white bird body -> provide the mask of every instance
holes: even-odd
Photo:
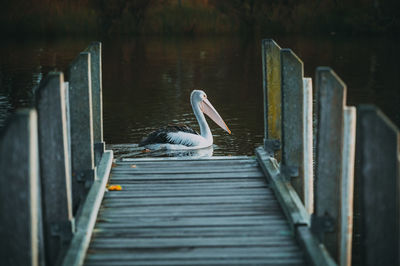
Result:
[[[151,150],[166,149],[172,150],[191,149],[199,149],[211,146],[213,143],[213,136],[205,118],[204,113],[208,115],[211,119],[230,134],[231,132],[223,120],[215,109],[207,99],[206,94],[200,90],[194,90],[191,94],[191,98],[190,98],[192,107],[200,128],[200,134],[191,128],[185,125],[177,126],[168,126],[160,129],[149,134],[149,136],[140,142],[138,146],[143,146]]]

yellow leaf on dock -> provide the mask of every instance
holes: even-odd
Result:
[[[121,191],[122,189],[121,185],[110,185],[106,188],[110,191]]]

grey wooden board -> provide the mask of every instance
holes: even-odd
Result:
[[[302,225],[296,228],[296,237],[301,244],[303,248],[306,252],[307,262],[309,265],[318,266],[336,266],[336,263],[323,245],[320,244],[320,243],[311,231],[310,227]]]
[[[211,196],[200,197],[184,198],[179,197],[177,198],[136,198],[114,199],[116,200],[108,199],[103,199],[103,206],[108,207],[112,207],[128,205],[134,206],[165,205],[171,205],[194,204],[206,205],[209,204],[222,204],[245,203],[256,203],[268,205],[269,201],[275,200],[273,196],[262,195],[260,196],[245,197],[239,196],[223,196],[219,197]]]
[[[79,207],[86,197],[90,183],[95,180],[94,158],[94,154],[92,110],[92,102],[90,72],[90,53],[80,53],[77,58],[73,61],[69,67],[69,100],[70,122],[71,151],[72,197],[74,215],[76,215]]]
[[[113,158],[113,151],[105,151],[98,166],[97,177],[93,184],[83,205],[80,219],[78,219],[75,232],[62,264],[64,266],[75,266],[82,265],[84,260],[85,256],[92,234],[98,213],[105,190],[105,187],[109,177]]]
[[[304,265],[300,259],[296,258],[292,258],[280,257],[276,258],[274,257],[248,258],[220,258],[190,259],[158,259],[137,259],[133,262],[129,260],[124,262],[121,258],[117,262],[108,260],[99,262],[97,261],[92,264],[90,263],[86,265],[116,265],[120,266],[127,265]]]
[[[232,169],[226,170],[228,169],[199,169],[197,172],[196,169],[190,168],[192,169],[187,169],[157,170],[153,170],[149,169],[145,170],[140,169],[130,170],[129,169],[114,171],[113,176],[121,176],[125,175],[129,176],[134,175],[142,175],[151,174],[151,175],[162,174],[210,174],[208,173],[215,174],[228,174],[233,172],[236,173],[243,173],[248,176],[252,176],[253,175],[258,176],[260,175],[258,169],[255,172],[253,168]]]
[[[213,236],[211,237],[220,236],[256,236],[268,234],[270,236],[289,236],[293,233],[287,228],[286,223],[282,225],[277,225],[273,226],[265,225],[256,225],[252,226],[252,230],[250,231],[245,227],[232,225],[223,227],[217,226],[191,227],[165,227],[159,230],[154,230],[154,228],[142,228],[139,230],[128,230],[130,229],[113,230],[95,229],[96,237],[102,238],[115,237],[120,236],[125,238],[134,237],[139,237],[143,238],[148,237],[158,237],[162,238],[169,237],[202,237]]]
[[[400,203],[400,149],[400,131],[379,109],[374,106],[368,105],[362,105],[357,108],[356,181],[356,196],[355,213],[359,214],[358,220],[355,224],[355,235],[359,235],[360,240],[360,244],[356,253],[359,257],[359,265],[400,265],[400,241],[400,219],[399,215]]]
[[[277,161],[273,158],[269,156],[265,150],[261,147],[256,149],[256,153],[259,161],[262,166],[262,168],[271,184],[272,189],[273,189],[278,200],[282,206],[286,216],[289,220],[292,226],[299,225],[309,224],[309,216],[302,203],[299,197],[292,187],[288,182],[283,179],[279,171]]]
[[[229,168],[236,169],[251,168],[258,165],[254,162],[243,162],[237,163],[220,162],[210,165],[210,161],[198,163],[189,161],[182,165],[181,162],[167,163],[137,163],[135,162],[127,164],[115,163],[119,167],[115,169],[119,171],[122,170],[129,169],[133,168],[133,170],[142,170],[155,169],[159,168],[159,170],[176,170],[183,169],[187,170],[196,167],[202,167],[200,166],[206,167],[210,169],[226,169],[226,167],[231,167]]]
[[[129,168],[115,170],[113,174],[145,174],[149,173],[156,174],[168,174],[187,173],[185,174],[194,173],[214,173],[237,172],[251,172],[258,171],[258,169],[254,169],[254,166],[246,167],[246,166],[239,168],[229,166],[214,168],[209,167],[205,166],[205,168],[200,169],[191,167],[189,168],[164,168],[158,169],[155,167],[157,170],[149,168],[148,169],[138,168],[129,169]],[[226,168],[229,167],[229,170]]]
[[[267,204],[242,203],[214,204],[211,206],[207,204],[201,205],[197,204],[174,205],[169,206],[163,205],[151,205],[135,206],[134,212],[131,206],[126,206],[118,207],[118,214],[122,215],[125,213],[133,213],[139,215],[147,216],[151,214],[154,216],[165,216],[169,214],[172,215],[175,213],[213,213],[213,212],[222,214],[226,212],[240,212],[261,211],[264,213],[275,211],[280,213],[281,209],[278,203],[274,202]],[[103,207],[100,212],[103,213],[113,213],[115,207],[111,208]]]
[[[269,193],[265,190],[268,186],[265,181],[256,180],[252,179],[243,181],[244,180],[230,179],[224,179],[215,181],[211,180],[185,180],[184,184],[181,180],[166,181],[164,180],[159,182],[154,180],[139,182],[141,181],[136,182],[132,181],[124,183],[124,191],[129,191],[130,193],[139,192],[161,192],[170,191],[170,190],[174,191],[190,193],[197,193],[201,191],[205,191],[211,193],[215,190],[209,190],[211,189],[231,190],[236,189],[236,190],[249,189],[264,189],[265,192],[265,193]],[[118,184],[118,182],[110,181],[109,184]],[[195,192],[194,190],[187,191],[187,190],[196,188]],[[149,182],[151,184],[149,187]]]
[[[93,124],[93,139],[95,143],[103,142],[103,121],[102,90],[102,44],[99,42],[92,42],[84,51],[90,53],[90,72],[92,92],[92,102]]]
[[[140,185],[148,189],[156,189],[165,187],[186,186],[200,186],[204,187],[225,184],[227,187],[232,186],[249,186],[262,184],[263,185],[267,183],[264,180],[247,178],[243,179],[232,178],[218,179],[187,179],[182,182],[182,180],[177,180],[169,178],[170,179],[164,179],[154,180],[150,179],[128,180],[124,181],[124,185],[134,185],[139,187]],[[117,184],[119,182],[113,181],[115,180],[110,180],[110,184],[113,183]]]
[[[169,253],[162,249],[146,250],[141,251],[133,250],[127,254],[122,254],[121,252],[109,253],[113,249],[104,250],[100,253],[91,255],[92,260],[112,260],[117,259],[122,256],[133,259],[134,258],[142,259],[151,258],[154,254],[158,255],[160,259],[185,258],[199,259],[204,258],[239,258],[243,257],[260,258],[275,258],[280,257],[284,254],[287,255],[294,254],[299,256],[297,247],[260,247],[251,247],[243,248],[233,247],[205,248],[207,247],[183,250],[179,248],[171,249]]]
[[[43,242],[41,212],[41,200],[39,166],[37,114],[35,110],[31,109],[17,110],[19,111],[9,117],[0,133],[0,179],[2,183],[0,190],[0,256],[2,265],[44,265],[43,256]]]
[[[139,164],[144,165],[178,165],[182,162],[185,162],[184,166],[195,164],[206,164],[212,161],[212,166],[217,166],[221,164],[230,164],[234,165],[240,163],[255,163],[254,158],[250,157],[233,157],[228,159],[228,157],[213,157],[207,158],[193,159],[189,157],[187,158],[183,157],[182,159],[176,158],[154,158],[152,159],[148,158],[126,159],[119,161],[114,162],[119,165]]]
[[[220,160],[224,161],[239,160],[250,160],[254,159],[254,158],[247,156],[213,156],[211,157],[200,158],[196,157],[171,157],[149,158],[125,158],[121,161],[126,162],[161,162],[161,161],[169,163],[176,161],[194,161],[198,162],[207,161],[211,161],[214,163],[219,161]]]
[[[214,161],[210,159],[197,161],[172,159],[169,164],[167,159],[155,160],[134,161],[127,163],[119,163],[113,168],[110,183],[122,185],[122,191],[110,191],[105,194],[86,259],[86,265],[168,265],[223,264],[227,265],[242,264],[300,265],[304,264],[302,252],[295,242],[294,237],[279,205],[254,158],[226,159],[220,158]],[[133,163],[136,168],[130,168]]]
[[[241,179],[244,178],[259,178],[264,177],[262,173],[258,171],[247,172],[243,173],[234,172],[216,173],[215,174],[209,173],[172,173],[168,175],[167,174],[153,173],[143,173],[145,174],[137,173],[129,173],[123,174],[113,173],[112,176],[114,181],[119,180],[121,181],[126,180],[151,180],[149,179],[157,180],[161,180],[166,179],[171,180],[181,179],[185,180],[190,179],[214,179],[237,178]]]
[[[110,248],[114,249],[123,248],[139,248],[168,247],[174,247],[178,246],[183,247],[207,247],[231,246],[235,247],[248,246],[289,246],[294,244],[294,239],[290,236],[249,236],[243,237],[233,236],[225,236],[223,237],[219,236],[217,237],[180,237],[158,238],[142,238],[138,237],[132,238],[99,238],[94,241],[92,245],[93,248]]]
[[[304,145],[303,141],[304,135],[304,122],[303,118],[304,110],[303,75],[303,62],[289,49],[281,49],[281,56],[282,90],[282,121],[284,121],[282,124],[282,164],[289,167],[295,167],[298,171],[298,176],[291,178],[291,183],[294,188],[303,202],[304,203],[304,170],[303,159],[304,155],[303,151]]]
[[[120,191],[117,193],[108,193],[106,198],[137,198],[161,197],[169,197],[173,196],[178,197],[184,197],[215,196],[228,196],[241,195],[239,196],[263,195],[270,194],[266,190],[264,186],[260,188],[227,189],[212,190],[202,189],[200,191],[192,190],[184,190],[178,191],[171,189],[170,190],[146,191],[141,190],[135,191],[131,190]],[[126,186],[123,187],[126,189]]]
[[[129,259],[134,257],[133,256],[123,257],[119,257],[116,263],[115,260],[101,260],[89,261],[88,265],[304,265],[300,259],[295,257],[299,254],[294,252],[290,257],[286,256],[279,256],[281,257],[267,255],[253,258],[248,258],[248,256],[232,258],[226,257],[209,258],[209,257],[200,259],[194,258],[189,258],[183,259],[177,258],[157,259],[149,258],[141,259],[135,258],[134,263]]]
[[[39,157],[43,215],[43,227],[48,229],[44,233],[46,256],[46,262],[49,264],[59,264],[62,254],[67,247],[67,243],[72,236],[73,229],[71,179],[70,164],[68,151],[67,134],[67,123],[65,97],[64,78],[63,74],[59,72],[51,72],[46,77],[39,88],[36,99],[38,116],[38,131],[40,155]],[[52,232],[52,228],[59,227],[58,233]],[[48,154],[56,155],[58,156],[48,156]]]
[[[317,143],[316,150],[317,161],[315,177],[316,184],[315,189],[315,206],[314,213],[315,217],[329,216],[336,224],[339,229],[338,222],[340,211],[340,183],[342,171],[343,139],[343,115],[346,99],[346,86],[343,82],[332,69],[325,67],[318,67],[316,71],[316,88],[318,95],[317,101],[318,105]],[[323,242],[330,254],[334,254],[335,260],[338,261],[337,258],[339,243],[339,235],[336,229],[323,233]]]
[[[217,161],[215,162],[211,161],[213,165],[210,165],[210,161],[202,162],[194,162],[188,161],[182,166],[180,162],[164,163],[166,162],[160,163],[147,163],[133,162],[128,164],[124,163],[115,163],[118,165],[118,169],[123,169],[128,168],[137,167],[135,170],[152,168],[153,170],[156,168],[161,168],[162,170],[175,169],[181,169],[190,168],[198,166],[205,166],[209,167],[213,169],[217,169],[224,168],[228,166],[234,168],[234,169],[248,167],[253,167],[257,165],[254,161],[250,162],[246,161],[234,162],[225,162]]]

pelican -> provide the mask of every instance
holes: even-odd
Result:
[[[167,126],[159,129],[151,133],[138,144],[141,146],[151,150],[162,149],[199,149],[208,147],[213,144],[213,136],[206,120],[204,114],[208,115],[214,122],[231,135],[231,132],[221,117],[209,101],[205,92],[201,90],[193,90],[190,97],[191,105],[195,116],[198,122],[200,129],[200,134],[191,128],[185,125],[181,125]]]

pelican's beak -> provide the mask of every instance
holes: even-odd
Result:
[[[231,134],[231,132],[221,117],[212,105],[208,100],[209,99],[204,99],[204,100],[200,102],[200,109],[201,109],[203,113],[207,114],[215,123],[230,134]]]

